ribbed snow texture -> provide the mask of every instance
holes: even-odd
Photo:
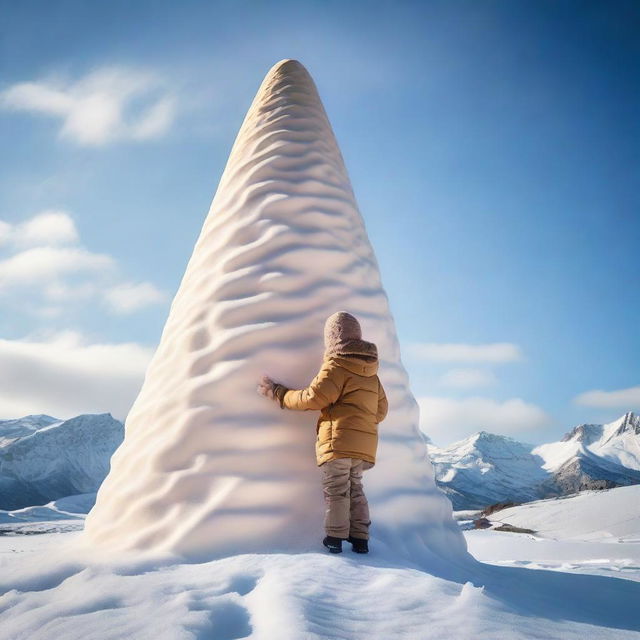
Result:
[[[377,343],[381,359],[380,376],[389,396],[390,414],[381,425],[377,467],[365,474],[365,486],[372,507],[372,536],[406,554],[465,557],[465,543],[452,518],[450,503],[435,486],[425,444],[418,431],[418,409],[401,362],[396,332],[374,253],[356,204],[341,154],[314,84],[306,69],[298,61],[286,60],[275,65],[266,76],[240,130],[202,230],[171,308],[158,348],[148,368],[142,388],[125,422],[125,440],[112,459],[111,470],[86,521],[85,539],[94,545],[116,549],[155,549],[203,559],[244,552],[318,550],[324,509],[314,451],[316,412],[288,412],[255,392],[263,372],[292,388],[307,386],[321,364],[324,320],[338,310],[347,310],[361,321],[364,338]]]

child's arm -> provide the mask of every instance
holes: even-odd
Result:
[[[344,381],[340,368],[325,363],[307,388],[299,390],[290,390],[283,387],[276,389],[276,395],[280,403],[281,408],[286,408],[296,410],[319,410],[335,402],[340,395]]]
[[[376,422],[382,422],[386,416],[388,411],[388,402],[383,386],[378,378],[378,405],[377,409]]]

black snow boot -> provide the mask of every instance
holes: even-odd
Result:
[[[365,554],[369,552],[368,543],[368,539],[355,538],[349,535],[348,540],[352,545],[352,551],[356,553]]]
[[[323,540],[323,545],[332,553],[336,554],[342,552],[342,543],[343,539],[331,536],[326,536]]]

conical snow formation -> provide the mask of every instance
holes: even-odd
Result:
[[[388,395],[391,410],[381,426],[377,466],[365,475],[365,487],[370,498],[374,538],[409,553],[429,552],[452,558],[465,555],[465,543],[452,518],[450,503],[435,485],[424,441],[418,431],[418,409],[401,362],[396,332],[374,254],[357,207],[340,151],[311,77],[299,62],[287,59],[275,65],[266,76],[241,127],[210,210],[171,308],[158,348],[148,368],[144,384],[126,420],[124,441],[111,460],[111,470],[86,521],[85,542],[105,548],[167,551],[194,558],[214,557],[231,553],[318,550],[322,534],[323,500],[314,452],[316,412],[288,412],[255,392],[263,372],[293,389],[307,386],[322,362],[324,320],[336,311],[345,309],[361,320],[364,338],[377,343],[381,359],[380,376]]]

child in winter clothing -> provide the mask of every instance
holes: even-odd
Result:
[[[349,540],[356,552],[367,553],[370,521],[367,500],[362,487],[362,472],[374,466],[378,439],[378,424],[387,416],[388,404],[384,389],[377,375],[379,364],[376,344],[362,340],[361,329],[357,319],[347,312],[339,311],[326,320],[324,331],[325,354],[320,370],[308,387],[300,390],[291,390],[265,376],[258,387],[259,393],[278,401],[281,407],[296,410],[321,410],[317,425],[316,457],[323,474],[323,491],[326,505],[325,524],[326,536],[323,543],[333,554],[342,551],[342,540]]]

